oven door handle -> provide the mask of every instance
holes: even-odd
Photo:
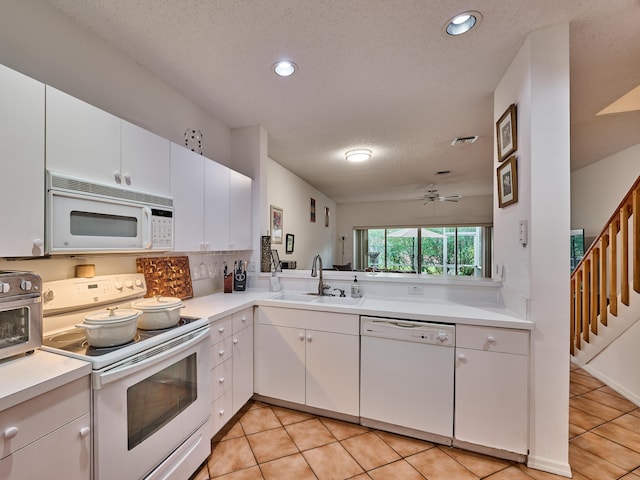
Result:
[[[191,333],[191,337],[184,339],[190,335],[186,335],[178,338],[161,345],[156,346],[144,352],[139,353],[102,371],[94,372],[93,379],[93,389],[99,389],[125,377],[139,372],[153,363],[157,363],[188,350],[198,343],[206,340],[209,337],[210,327],[205,328]]]

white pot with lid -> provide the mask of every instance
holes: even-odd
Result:
[[[112,347],[122,345],[127,343],[134,339],[137,329],[137,320],[141,313],[140,311],[131,309],[119,309],[116,307],[110,307],[105,310],[85,316],[82,324],[75,325],[76,327],[85,329],[85,333],[87,341],[91,346],[99,348]]]
[[[180,311],[184,306],[182,299],[175,297],[164,297],[159,295],[150,298],[146,298],[138,301],[132,302],[132,308],[142,311],[142,313],[138,319],[138,328],[145,330],[152,330],[169,328],[177,325],[180,319]]]

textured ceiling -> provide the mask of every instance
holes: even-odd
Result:
[[[574,170],[640,142],[640,111],[595,116],[600,111],[640,83],[640,4],[635,0],[300,0],[48,0],[51,4],[167,82],[231,128],[261,124],[269,132],[269,156],[340,203],[374,200],[411,199],[425,193],[429,184],[436,184],[441,194],[483,195],[492,193],[493,105],[492,92],[529,32],[560,22],[571,21],[571,163]],[[458,38],[445,38],[442,25],[455,14],[470,9],[481,11],[483,18],[477,29]],[[375,152],[372,161],[361,164],[346,164],[343,152],[354,147],[369,147]],[[292,78],[275,78],[270,67],[283,57],[295,61],[300,69]],[[480,135],[475,144],[450,146],[453,137]],[[436,176],[438,170],[452,170],[449,176]]]

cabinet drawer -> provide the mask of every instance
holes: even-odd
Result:
[[[0,413],[0,458],[4,458],[8,455],[33,442],[53,431],[88,413],[90,408],[90,392],[89,375],[65,385],[1,412]]]
[[[221,319],[211,324],[210,344],[213,345],[228,337],[232,334],[232,320],[231,316]]]
[[[261,324],[314,330],[328,332],[359,335],[360,322],[358,315],[337,313],[321,311],[273,307],[258,307],[258,323]]]
[[[456,346],[462,348],[524,355],[528,355],[529,349],[529,331],[501,328],[463,325],[457,325],[456,330]]]
[[[223,362],[231,358],[232,352],[232,339],[230,336],[211,346],[210,351],[210,368],[215,368]]]
[[[253,324],[253,307],[250,307],[237,312],[232,315],[233,329],[233,334],[237,333],[241,330]]]
[[[215,400],[231,388],[232,384],[232,360],[230,359],[223,362],[211,370],[211,382],[212,400]]]
[[[232,393],[230,389],[224,394],[212,403],[211,410],[211,435],[212,437],[232,418]]]

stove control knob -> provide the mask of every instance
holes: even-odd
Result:
[[[125,287],[129,289],[132,289],[133,287],[133,282],[130,280],[126,280],[125,283]]]
[[[49,301],[53,300],[55,296],[54,291],[49,289],[43,293],[43,297],[45,301]]]
[[[139,279],[136,279],[135,282],[135,286],[137,287],[141,287],[143,286],[143,282]]]
[[[121,291],[123,288],[123,283],[119,281],[116,281],[114,284],[114,285],[116,289]]]
[[[33,286],[31,281],[27,280],[22,280],[20,284],[21,291],[22,290],[31,290]]]
[[[10,283],[0,282],[0,293],[9,293],[10,289]]]

